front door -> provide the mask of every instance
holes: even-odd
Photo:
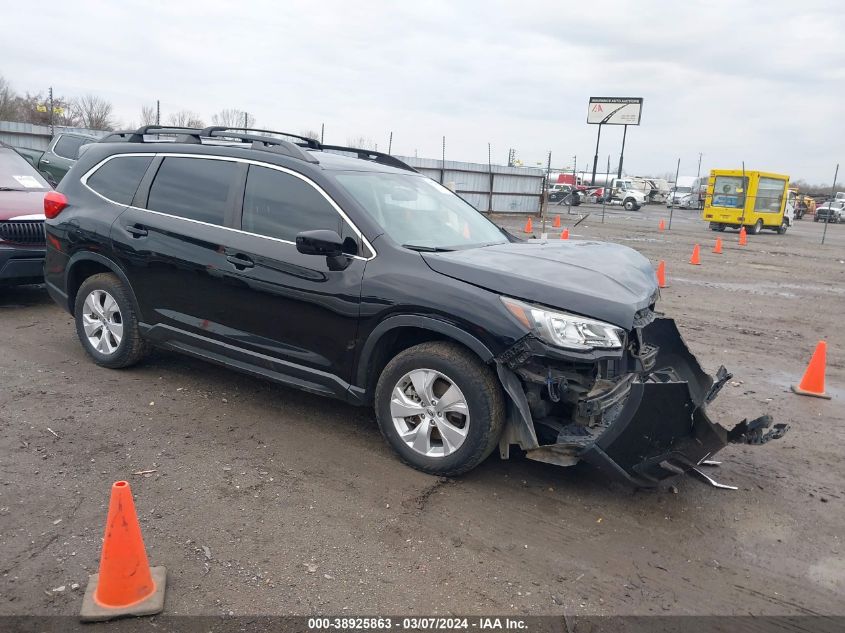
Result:
[[[293,171],[278,167],[253,165],[249,167],[243,198],[241,230],[227,238],[226,253],[233,278],[228,293],[233,302],[225,325],[231,328],[235,343],[259,357],[278,359],[272,364],[302,381],[298,386],[317,391],[327,390],[341,396],[351,380],[356,341],[363,273],[372,252],[366,250],[360,235],[325,192],[309,180]],[[347,257],[342,258],[341,266],[331,265],[325,256],[305,255],[298,252],[295,243],[297,233],[316,229],[334,230],[345,240]]]

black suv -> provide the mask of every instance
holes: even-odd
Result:
[[[721,367],[716,381],[704,373],[683,343],[673,322],[653,312],[659,293],[651,264],[635,251],[619,245],[588,241],[522,241],[504,231],[452,192],[388,154],[321,144],[313,139],[262,130],[146,128],[118,133],[90,146],[62,182],[48,208],[45,278],[51,297],[74,315],[81,344],[99,366],[124,368],[140,361],[151,344],[175,350],[280,383],[374,408],[383,436],[406,463],[430,473],[453,475],[472,469],[498,447],[503,458],[515,444],[534,459],[566,466],[584,459],[637,485],[647,486],[693,467],[731,441],[759,442],[782,433],[782,426],[764,434],[769,418],[741,424],[730,432],[706,418],[705,407],[731,375]]]

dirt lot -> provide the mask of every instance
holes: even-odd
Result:
[[[382,441],[371,412],[272,385],[173,354],[159,352],[138,368],[116,372],[89,363],[75,336],[70,316],[53,305],[42,288],[24,288],[0,293],[0,544],[0,614],[77,614],[88,573],[96,569],[110,483],[124,477],[131,481],[151,562],[168,567],[167,614],[717,614],[845,614],[845,226],[829,226],[827,246],[818,246],[822,225],[805,220],[783,237],[766,232],[739,249],[735,233],[725,232],[725,254],[710,254],[715,235],[688,211],[676,212],[671,231],[657,233],[657,218],[669,216],[663,208],[637,213],[611,212],[602,226],[596,212],[572,230],[573,237],[617,240],[667,264],[670,286],[663,294],[662,309],[678,320],[690,346],[710,372],[723,363],[736,374],[711,411],[729,424],[767,412],[793,426],[787,437],[762,447],[728,447],[714,476],[741,489],[717,490],[687,477],[657,492],[635,492],[608,484],[587,467],[561,468],[520,459],[504,462],[495,457],[457,481],[432,478],[399,464]],[[827,339],[830,401],[795,396],[788,388],[801,374],[818,339]],[[703,266],[687,264],[694,242],[701,242]]]

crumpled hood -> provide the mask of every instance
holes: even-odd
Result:
[[[422,253],[422,257],[434,271],[504,295],[603,320],[628,330],[633,326],[635,314],[655,302],[658,291],[655,273],[649,261],[633,249],[617,244],[593,241],[553,241],[531,240],[526,242],[512,243],[441,253]]]

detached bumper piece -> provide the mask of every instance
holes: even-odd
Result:
[[[653,370],[636,378],[631,384],[627,398],[616,416],[593,442],[581,448],[576,457],[593,464],[606,473],[638,487],[653,487],[663,480],[689,471],[730,443],[761,444],[783,436],[789,428],[784,424],[773,425],[770,416],[763,416],[752,421],[743,421],[730,430],[710,420],[706,412],[706,405],[713,400],[732,375],[721,366],[715,380],[704,372],[682,339],[673,320],[660,318],[643,330],[644,343],[658,348]]]

